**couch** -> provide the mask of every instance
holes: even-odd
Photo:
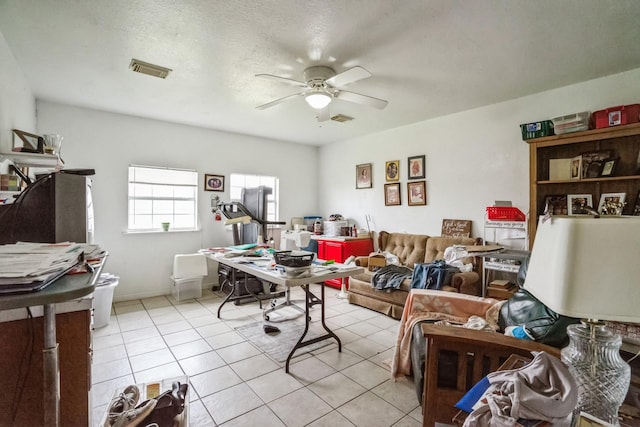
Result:
[[[396,255],[402,265],[411,268],[417,263],[429,263],[439,259],[444,259],[444,252],[446,248],[455,245],[474,245],[479,243],[479,239],[456,237],[433,237],[425,235],[398,233],[392,233],[381,231],[378,237],[378,250]],[[405,280],[399,289],[389,292],[385,290],[377,290],[372,287],[371,280],[374,272],[367,269],[369,257],[357,257],[355,261],[356,265],[365,267],[365,272],[350,278],[348,299],[350,303],[362,306],[390,316],[396,319],[400,319],[410,288],[410,280]],[[478,272],[479,265],[474,264],[474,271],[454,274],[451,283],[443,287],[442,290],[474,295],[481,295],[481,281]],[[466,263],[475,261],[473,257],[463,261]]]

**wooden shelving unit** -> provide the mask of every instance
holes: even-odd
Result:
[[[546,196],[577,194],[591,194],[596,210],[602,193],[626,193],[626,205],[623,210],[624,215],[632,215],[640,187],[640,123],[622,126],[539,138],[525,141],[529,144],[530,158],[530,207],[529,212],[530,248],[533,243],[539,216],[543,214]],[[549,159],[573,158],[578,155],[611,149],[614,157],[619,159],[613,176],[572,180],[549,180]]]

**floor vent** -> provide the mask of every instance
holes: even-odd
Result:
[[[355,118],[351,117],[341,114],[334,115],[336,116],[331,117],[331,120],[343,123],[344,122],[350,121],[354,119]]]
[[[167,77],[172,70],[168,68],[149,63],[135,59],[132,59],[130,65],[130,69],[136,72],[164,79]]]

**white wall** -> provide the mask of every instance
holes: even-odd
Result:
[[[35,100],[30,87],[27,82],[20,67],[14,57],[6,42],[4,36],[0,32],[0,151],[5,152],[10,151],[13,146],[13,136],[12,129],[18,129],[30,132],[36,132],[36,123]],[[8,166],[6,161],[0,164],[0,173],[6,173]]]
[[[522,141],[519,124],[582,111],[594,111],[611,106],[640,103],[640,68],[631,71],[427,121],[352,140],[321,147],[319,151],[319,182],[323,183],[319,191],[319,203],[324,217],[336,212],[353,219],[361,226],[366,226],[365,215],[372,214],[376,231],[380,230],[439,235],[443,218],[473,220],[472,235],[482,237],[484,209],[496,200],[510,200],[524,212],[528,211],[529,197],[529,181],[528,144]],[[407,206],[407,157],[426,154],[427,206]],[[402,206],[384,206],[384,161],[401,160],[400,177],[402,200]],[[373,188],[355,190],[355,164],[373,163]]]
[[[205,173],[223,175],[228,178],[230,173],[247,173],[280,177],[280,218],[287,221],[293,216],[301,216],[316,212],[317,148],[308,146],[221,132],[46,102],[37,102],[39,134],[56,133],[64,136],[61,152],[66,168],[94,168],[96,173],[93,179],[93,190],[96,228],[95,241],[110,253],[105,270],[121,276],[120,284],[115,291],[115,300],[139,298],[168,293],[174,254],[197,252],[200,248],[232,244],[231,235],[220,222],[214,222],[210,207],[210,197],[217,194],[223,200],[229,200],[228,181],[224,193],[203,191],[203,177]],[[127,234],[127,169],[130,164],[196,169],[199,174],[199,217],[202,230],[197,232],[181,232],[137,234]]]

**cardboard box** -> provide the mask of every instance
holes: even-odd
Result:
[[[369,256],[368,261],[368,270],[372,271],[375,268],[383,267],[386,266],[386,259],[384,255],[382,254],[373,254]]]
[[[487,289],[487,296],[490,298],[505,300],[510,298],[519,288],[516,284],[509,288],[502,288],[489,286]]]

